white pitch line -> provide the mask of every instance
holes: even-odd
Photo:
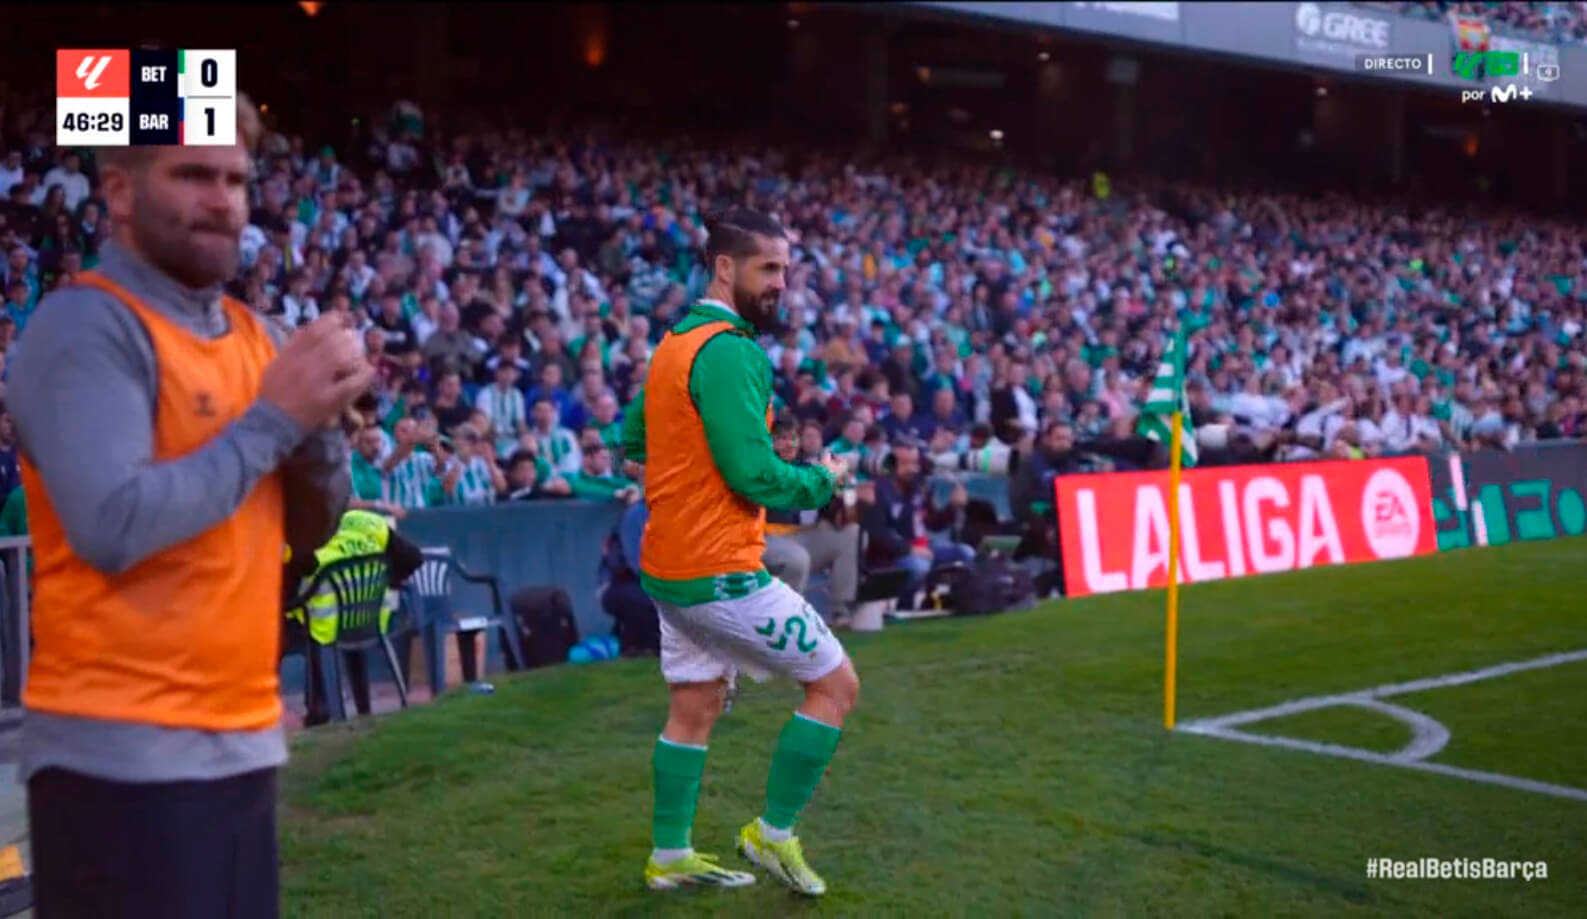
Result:
[[[1587,649],[1549,655],[1526,661],[1503,664],[1472,671],[1384,686],[1368,691],[1364,694],[1377,698],[1413,693],[1433,689],[1461,685],[1534,669],[1542,669],[1579,661],[1587,660]]]
[[[1516,673],[1587,660],[1586,649],[1454,674],[1383,686],[1358,692],[1304,698],[1264,708],[1183,723],[1177,729],[1187,733],[1417,770],[1574,800],[1587,801],[1587,790],[1500,774],[1423,761],[1443,749],[1449,738],[1449,731],[1436,720],[1405,707],[1377,701],[1383,698],[1462,685]],[[1257,735],[1234,729],[1238,726],[1339,705],[1350,705],[1375,710],[1408,724],[1414,732],[1411,744],[1395,754],[1384,754],[1357,748],[1273,735]]]
[[[1507,663],[1477,670],[1383,686],[1354,692],[1298,699],[1261,709],[1248,710],[1214,718],[1197,720],[1187,725],[1223,728],[1297,714],[1312,710],[1357,702],[1461,685],[1534,669],[1546,668],[1587,659],[1587,649],[1550,655],[1525,661]]]
[[[1450,731],[1437,720],[1408,708],[1376,699],[1358,699],[1349,704],[1373,710],[1399,721],[1411,728],[1413,736],[1407,747],[1389,756],[1397,761],[1417,761],[1426,759],[1442,751],[1451,738]]]
[[[1330,756],[1439,774],[1552,796],[1587,802],[1587,790],[1552,784],[1499,773],[1493,773],[1416,760],[1409,760],[1356,748],[1277,736],[1261,735],[1197,724],[1183,726],[1179,729],[1190,733],[1265,746],[1279,747]]]

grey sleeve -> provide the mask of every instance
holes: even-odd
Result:
[[[204,446],[178,460],[153,461],[153,416],[157,377],[152,345],[138,318],[110,296],[94,289],[72,288],[49,294],[29,323],[25,342],[9,368],[8,402],[22,450],[39,472],[74,553],[105,574],[121,573],[158,552],[206,531],[230,516],[261,478],[270,473],[304,440],[305,432],[278,408],[259,401]]]
[[[282,464],[285,505],[285,537],[294,557],[306,556],[325,544],[335,532],[351,496],[351,479],[347,439],[339,427],[310,434]],[[283,328],[267,318],[264,325],[279,348],[284,342],[287,334]]]

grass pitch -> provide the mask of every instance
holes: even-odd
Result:
[[[649,752],[664,718],[664,694],[653,660],[561,667],[498,681],[495,695],[452,694],[421,710],[302,735],[286,774],[282,817],[284,916],[463,917],[612,915],[1333,916],[1587,915],[1587,803],[1433,774],[1162,729],[1162,595],[1159,591],[1049,604],[1031,612],[910,624],[873,636],[846,636],[865,688],[830,772],[800,825],[807,852],[832,889],[821,902],[798,901],[766,876],[754,889],[659,894],[643,890],[640,873],[649,847]],[[1565,540],[1188,587],[1182,594],[1179,717],[1185,721],[1587,648],[1581,601],[1587,569],[1587,540]],[[1389,699],[1439,720],[1452,736],[1433,761],[1587,789],[1587,661]],[[737,826],[760,811],[770,751],[798,690],[775,683],[748,688],[713,736],[694,844],[737,865],[731,846]],[[1393,753],[1409,740],[1408,727],[1370,711],[1329,709],[1246,726],[1248,730]],[[1367,858],[1428,856],[1547,861],[1547,880],[1368,880]]]

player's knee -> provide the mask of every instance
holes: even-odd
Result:
[[[665,733],[669,739],[687,743],[703,743],[721,712],[722,706],[722,685],[716,682],[711,683],[674,684],[672,688],[668,725]]]
[[[827,705],[841,715],[846,715],[854,709],[858,701],[860,689],[860,681],[851,661],[845,660],[841,667],[809,686],[810,692],[820,696]]]

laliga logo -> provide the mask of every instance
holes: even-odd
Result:
[[[1419,518],[1416,512],[1416,496],[1410,485],[1398,471],[1386,468],[1378,471],[1369,478],[1362,490],[1361,518],[1369,547],[1378,558],[1385,559],[1408,557],[1414,554],[1419,536]]]
[[[112,58],[107,55],[96,58],[92,55],[86,55],[76,68],[76,75],[83,83],[85,89],[92,90],[98,87],[100,78],[111,63]]]

